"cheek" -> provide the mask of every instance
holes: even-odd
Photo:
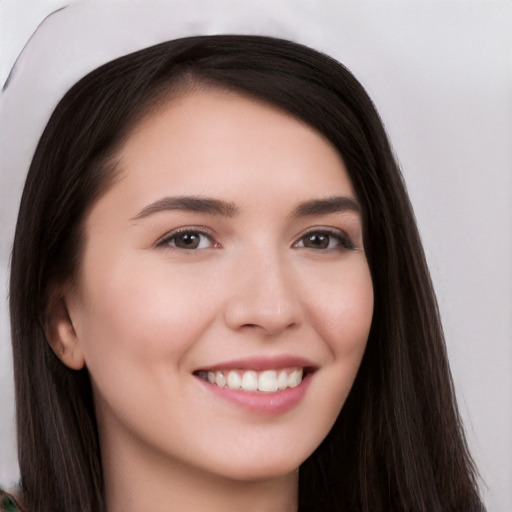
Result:
[[[144,373],[167,380],[170,369],[179,370],[183,359],[194,342],[207,327],[213,312],[214,301],[209,296],[197,293],[197,286],[185,277],[169,271],[169,265],[161,269],[158,264],[138,266],[135,259],[128,258],[88,273],[89,278],[83,287],[85,291],[82,303],[78,309],[78,331],[85,355],[87,366],[93,377],[113,379],[117,371],[116,378],[121,379]]]
[[[354,382],[365,350],[373,314],[373,286],[369,270],[365,261],[360,261],[353,265],[347,266],[336,273],[332,271],[330,280],[321,279],[321,283],[329,283],[316,291],[307,305],[311,325],[324,343],[328,353],[326,364],[315,376],[315,392],[311,397],[310,409],[317,413],[306,418],[302,426],[304,430],[316,433],[315,441],[317,445],[327,434],[336,420],[345,402]],[[334,283],[332,280],[332,275],[341,276]]]
[[[161,411],[178,401],[176,397],[187,396],[186,380],[188,355],[212,321],[215,302],[210,294],[197,292],[201,276],[194,277],[183,272],[172,272],[169,265],[154,264],[141,267],[136,258],[127,259],[96,268],[94,273],[88,272],[88,280],[84,285],[84,297],[79,309],[79,335],[93,387],[98,421],[106,430],[108,425],[122,426],[121,431],[146,432],[149,439],[158,434],[158,427],[147,431],[147,425],[138,423],[140,418],[152,418],[148,424],[166,423],[161,417]],[[182,420],[172,415],[179,413],[168,411],[167,424],[178,424]]]
[[[332,281],[332,273],[330,279],[322,281],[329,284],[316,291],[313,295],[314,301],[309,302],[308,308],[311,313],[311,320],[315,327],[327,344],[331,352],[332,357],[358,366],[365,348],[373,316],[373,287],[370,273],[366,261],[358,261],[334,275],[340,275],[339,279]]]

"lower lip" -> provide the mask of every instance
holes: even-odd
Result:
[[[282,414],[294,408],[301,400],[304,396],[311,381],[312,374],[307,374],[298,386],[275,392],[269,392],[246,391],[217,386],[199,377],[196,377],[207,390],[222,399],[255,413],[270,415],[277,415]]]

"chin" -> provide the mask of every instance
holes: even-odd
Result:
[[[229,461],[232,463],[217,466],[217,472],[230,479],[242,482],[252,482],[285,478],[296,473],[301,465],[307,458],[311,454],[305,453],[303,457],[299,457],[296,451],[291,457],[282,452],[273,456],[262,450],[260,453],[250,458],[245,457],[242,461]]]
[[[246,483],[251,482],[260,482],[268,480],[278,480],[282,478],[286,478],[297,473],[300,465],[275,464],[267,464],[255,466],[245,466],[234,468],[232,470],[226,471],[225,476],[230,479],[233,480]]]

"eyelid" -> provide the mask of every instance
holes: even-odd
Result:
[[[343,229],[326,226],[313,226],[302,232],[292,244],[292,248],[298,248],[303,238],[311,234],[319,234],[333,237],[339,240],[339,246],[329,249],[320,249],[324,251],[344,249],[349,250],[355,249],[355,245],[351,238]],[[211,247],[221,247],[220,243],[216,242],[216,235],[208,228],[204,226],[193,226],[183,226],[172,230],[157,240],[154,245],[158,248],[169,247],[169,242],[175,237],[184,233],[195,233],[207,237],[211,243]]]
[[[213,247],[220,247],[219,243],[215,241],[215,235],[210,229],[203,226],[184,226],[174,229],[167,233],[156,241],[155,247],[159,248],[168,246],[169,241],[175,237],[181,234],[186,233],[196,233],[200,235],[206,236],[211,242]]]
[[[303,238],[311,234],[320,234],[334,237],[338,239],[340,243],[340,246],[334,248],[328,249],[314,249],[326,251],[343,249],[348,250],[352,250],[356,248],[355,244],[350,236],[343,229],[325,226],[315,226],[309,228],[299,235],[299,236],[296,240],[291,246],[297,248],[299,243],[301,242]]]

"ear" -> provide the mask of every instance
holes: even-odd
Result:
[[[85,364],[85,358],[74,326],[70,316],[65,297],[62,293],[55,291],[48,303],[45,322],[45,333],[48,341],[51,347],[59,359],[68,367],[75,370],[79,370],[83,368]]]

